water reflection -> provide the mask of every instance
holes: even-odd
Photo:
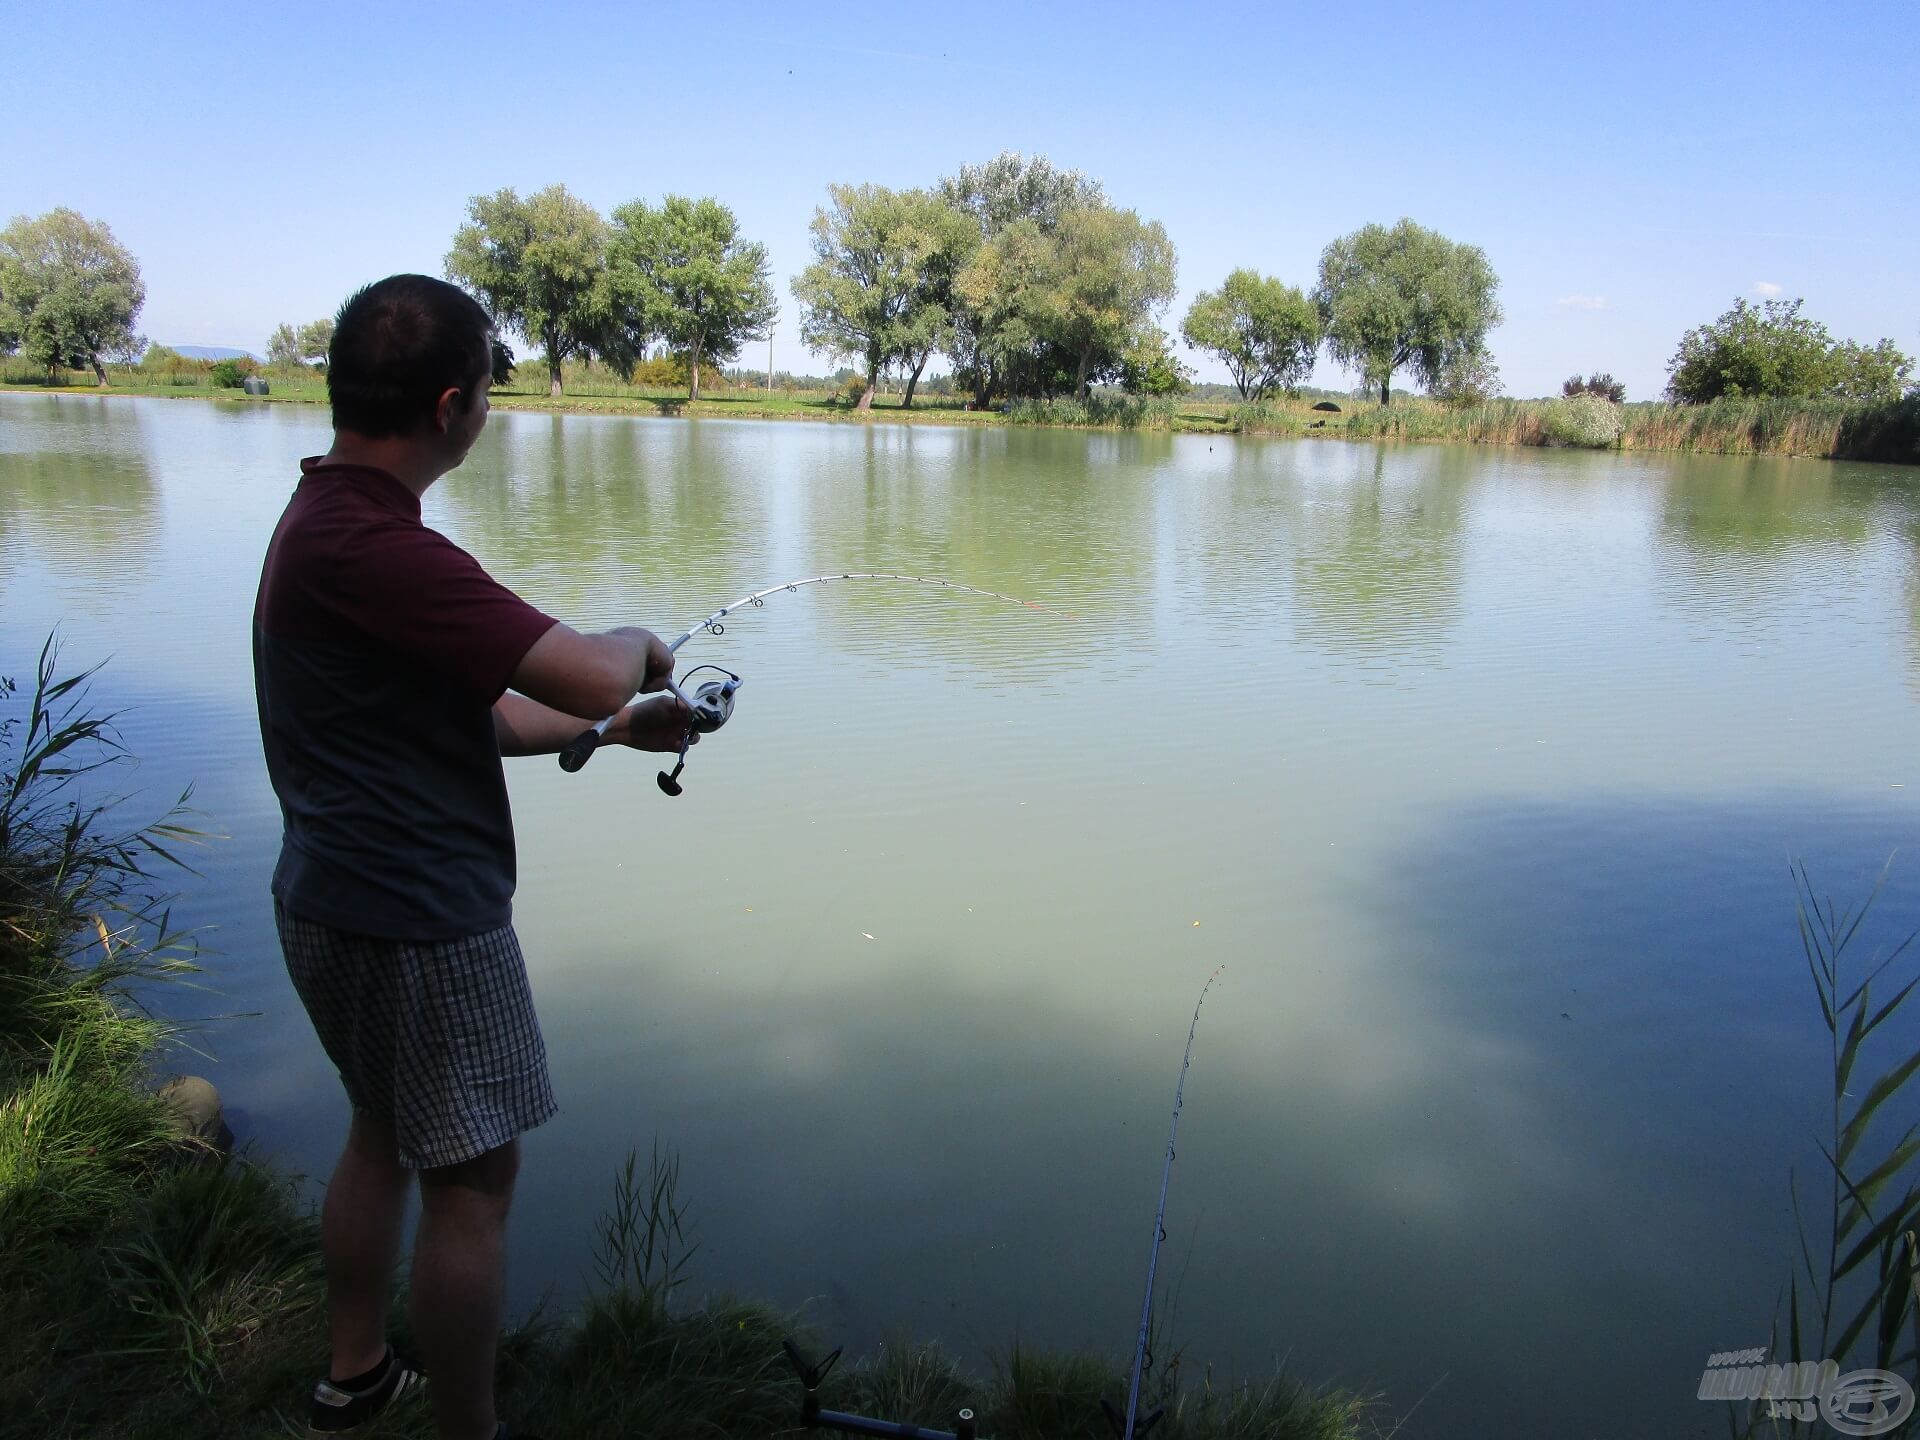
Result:
[[[1365,666],[1431,665],[1438,661],[1459,618],[1462,567],[1461,524],[1473,455],[1462,447],[1331,447],[1302,445],[1302,485],[1293,556],[1294,631],[1302,640]]]
[[[1692,1434],[1699,1365],[1721,1335],[1765,1335],[1798,1246],[1786,1200],[1789,1175],[1823,1171],[1814,1140],[1829,1125],[1830,1042],[1807,984],[1785,856],[1805,860],[1821,893],[1852,906],[1869,896],[1890,854],[1912,855],[1920,816],[1902,792],[1851,805],[1784,788],[1749,802],[1722,803],[1685,796],[1482,802],[1437,815],[1344,900],[1371,909],[1408,950],[1381,1012],[1363,1019],[1364,1044],[1408,1040],[1416,1057],[1406,1089],[1346,1118],[1386,1164],[1358,1194],[1316,1197],[1309,1229],[1386,1237],[1389,1250],[1421,1256],[1418,1272],[1392,1277],[1388,1258],[1346,1256],[1409,1312],[1458,1316],[1467,1339],[1451,1350],[1447,1380],[1427,1417],[1435,1434],[1477,1434],[1475,1416],[1511,1416],[1513,1433],[1557,1433],[1551,1413],[1605,1413],[1620,1434]],[[1885,949],[1920,925],[1920,867],[1898,860],[1862,934],[1862,950]],[[1514,1373],[1556,1373],[1556,1399],[1527,1424]],[[1920,1019],[1907,1019],[1882,1052],[1901,1056],[1920,1046]],[[1420,1191],[1427,1174],[1449,1203],[1433,1204]],[[1329,1265],[1311,1288],[1341,1281]],[[1802,1186],[1812,1227],[1823,1222]]]
[[[1806,853],[1836,889],[1915,835],[1912,732],[1920,702],[1920,538],[1911,471],[1535,450],[499,415],[468,465],[428,495],[427,514],[508,581],[576,623],[681,624],[759,584],[845,568],[935,573],[1076,610],[1080,624],[913,588],[848,586],[781,598],[689,649],[750,675],[735,722],[698,753],[680,801],[658,795],[650,758],[607,754],[582,780],[535,761],[510,770],[522,865],[517,911],[566,1109],[539,1137],[516,1218],[517,1304],[582,1274],[591,1214],[624,1147],[659,1133],[681,1146],[706,1248],[700,1282],[806,1304],[849,1341],[900,1321],[976,1355],[1010,1336],[1115,1347],[1128,1334],[1175,1065],[1198,980],[1221,958],[1233,968],[1205,1019],[1183,1127],[1168,1264],[1185,1276],[1178,1329],[1228,1374],[1291,1368],[1417,1401],[1421,1434],[1558,1433],[1568,1413],[1602,1413],[1628,1434],[1684,1431],[1701,1354],[1753,1341],[1779,1277],[1781,1157],[1796,1154],[1806,1007],[1781,857]],[[209,825],[232,834],[179,916],[222,925],[206,1009],[260,1012],[211,1039],[260,1144],[308,1169],[329,1161],[342,1104],[278,968],[265,889],[279,830],[252,733],[245,621],[262,545],[323,416],[158,402],[48,422],[44,399],[1,400],[0,474],[64,476],[2,489],[6,650],[30,655],[39,618],[71,615],[77,656],[123,647],[155,792],[203,775]],[[111,501],[125,454],[145,468],[126,519],[149,537],[134,556],[117,527],[76,522],[63,502],[97,484]],[[97,609],[103,574],[132,586],[110,615]],[[1889,914],[1920,914],[1904,878]]]
[[[1080,664],[1118,624],[1138,624],[1151,567],[1150,487],[1140,483],[1138,457],[1111,446],[1043,432],[1009,435],[905,426],[815,427],[817,443],[799,446],[762,424],[501,415],[468,464],[429,495],[429,507],[505,580],[576,624],[639,622],[673,629],[751,589],[818,573],[877,571],[931,575],[1021,596],[1080,615],[1088,626],[1073,633],[956,594],[867,585],[830,587],[808,595],[777,623],[810,635],[828,626],[849,655],[999,674],[1033,673]]]
[[[18,584],[43,585],[50,578],[71,582],[82,609],[106,614],[150,581],[160,523],[160,496],[148,461],[150,442],[143,408],[91,397],[60,397],[60,403],[46,403],[16,412],[10,407],[0,428],[0,558],[0,597]]]

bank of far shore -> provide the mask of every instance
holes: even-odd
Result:
[[[1388,407],[1369,400],[1286,397],[1249,405],[1210,400],[1095,396],[1091,403],[1022,401],[1003,409],[977,410],[956,398],[921,394],[909,409],[898,393],[878,395],[870,411],[857,411],[841,392],[732,386],[689,399],[685,392],[621,384],[616,378],[589,372],[558,397],[524,380],[491,391],[494,408],[553,413],[986,426],[1036,425],[1060,428],[1387,441],[1448,442],[1733,455],[1771,455],[1920,465],[1920,393],[1883,403],[1820,399],[1722,400],[1694,406],[1641,401],[1604,409],[1596,432],[1590,415],[1576,415],[1563,400],[1494,400],[1461,408],[1398,393]],[[147,378],[133,371],[106,387],[41,384],[0,376],[0,392],[64,395],[199,398],[235,404],[325,404],[324,380],[315,374],[268,372],[269,394],[257,397],[203,383],[141,383]]]

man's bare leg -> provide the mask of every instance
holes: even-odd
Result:
[[[346,1145],[329,1182],[322,1206],[321,1237],[326,1277],[332,1376],[342,1380],[378,1367],[386,1353],[385,1323],[392,1272],[398,1256],[407,1196],[414,1172],[399,1165],[394,1135],[386,1124],[363,1112],[355,1111]]]
[[[464,1163],[420,1171],[422,1214],[415,1244],[412,1272],[412,1298],[415,1328],[433,1397],[437,1431],[442,1440],[490,1440],[497,1428],[493,1389],[496,1346],[504,1309],[505,1225],[520,1156],[517,1140]]]

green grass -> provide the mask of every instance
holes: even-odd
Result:
[[[1107,395],[1095,393],[1085,402],[1069,399],[1047,401],[1023,400],[1013,404],[1006,416],[1007,422],[1014,425],[1035,425],[1077,428],[1105,428],[1131,430],[1173,430],[1180,416],[1176,402],[1170,399]]]
[[[1016,401],[1008,412],[972,410],[963,398],[919,395],[909,410],[898,392],[877,394],[870,412],[858,412],[840,390],[768,390],[704,377],[702,398],[690,402],[684,387],[628,383],[595,363],[563,366],[564,394],[550,396],[545,369],[536,361],[520,365],[513,380],[491,392],[495,408],[556,413],[631,414],[680,417],[974,425],[1004,424],[1379,441],[1441,442],[1541,446],[1568,443],[1570,434],[1560,400],[1498,400],[1458,409],[1398,392],[1392,406],[1349,398],[1338,413],[1314,411],[1312,397],[1276,397],[1249,405],[1193,399],[1159,400],[1096,393],[1085,405],[1074,400]],[[1871,403],[1830,400],[1723,400],[1693,407],[1647,402],[1621,406],[1619,449],[1745,455],[1761,454],[1920,464],[1920,395],[1903,400]],[[18,359],[0,358],[0,389],[83,394],[128,394],[263,403],[325,404],[325,376],[300,366],[262,367],[272,393],[258,398],[214,385],[210,362],[181,360],[154,367],[108,365],[110,387],[97,391],[90,376],[69,370],[52,377]]]

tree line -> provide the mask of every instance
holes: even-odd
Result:
[[[813,260],[791,283],[804,344],[865,373],[859,409],[869,408],[882,373],[903,375],[907,407],[932,357],[944,355],[958,387],[981,406],[1016,397],[1087,396],[1094,384],[1112,383],[1138,394],[1180,393],[1193,378],[1159,322],[1175,293],[1178,255],[1162,224],[1111,202],[1098,181],[1038,158],[1007,153],[921,188],[834,184],[809,224]],[[636,201],[605,218],[557,184],[523,200],[510,189],[474,199],[446,260],[446,271],[545,352],[553,394],[561,393],[561,360],[590,356],[625,374],[655,340],[693,357],[693,394],[702,355],[724,363],[766,333],[776,314],[762,246],[741,240],[733,213],[717,201],[669,196],[658,211]],[[1323,346],[1387,400],[1395,374],[1409,371],[1434,392],[1490,382],[1486,335],[1500,320],[1496,278],[1483,252],[1404,220],[1391,227],[1370,225],[1327,246],[1312,294],[1244,268],[1193,301],[1179,329],[1189,344],[1222,360],[1243,400],[1298,387]]]
[[[1148,396],[1186,392],[1193,380],[1161,323],[1176,291],[1177,253],[1162,224],[1112,202],[1097,179],[1010,151],[921,188],[834,184],[810,221],[811,262],[790,282],[804,344],[864,376],[858,408],[869,409],[882,374],[902,377],[907,407],[935,355],[946,358],[952,387],[982,407],[1015,398],[1087,397],[1097,383]],[[552,395],[562,394],[564,361],[596,360],[625,377],[658,348],[685,362],[690,396],[698,399],[702,367],[724,367],[769,332],[779,313],[765,245],[742,236],[735,213],[713,197],[629,201],[605,216],[558,183],[524,197],[511,188],[471,198],[444,260],[444,272],[542,353]],[[1498,279],[1483,250],[1406,220],[1367,225],[1326,245],[1310,289],[1241,266],[1193,299],[1177,329],[1188,345],[1219,360],[1244,402],[1297,391],[1323,352],[1386,405],[1401,374],[1445,402],[1469,405],[1501,391],[1487,336],[1502,320]],[[104,361],[137,358],[147,346],[133,328],[146,294],[137,263],[106,226],[61,208],[0,230],[0,354],[22,353],[47,368],[90,368],[104,386]],[[1715,322],[1687,332],[1669,367],[1668,398],[1690,404],[1727,396],[1895,398],[1912,382],[1913,363],[1887,339],[1872,347],[1836,341],[1794,301],[1740,302]],[[324,363],[332,321],[276,327],[268,359],[283,363]],[[1574,376],[1564,391],[1622,399],[1618,381]],[[497,349],[496,378],[511,374],[512,354]]]

